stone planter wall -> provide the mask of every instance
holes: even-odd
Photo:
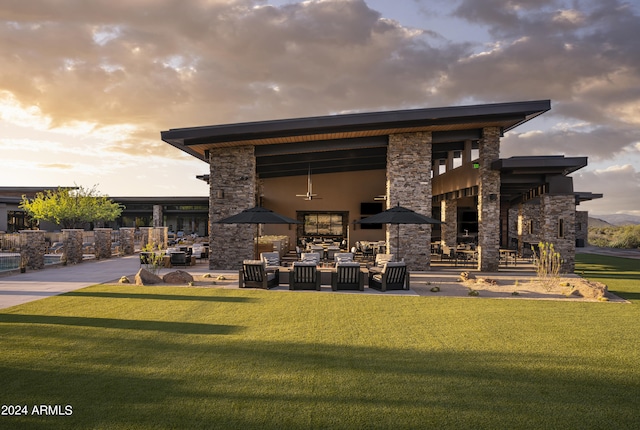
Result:
[[[22,244],[21,257],[23,257],[27,260],[25,268],[38,270],[44,268],[44,256],[46,252],[45,232],[40,230],[20,230]]]
[[[118,230],[120,231],[120,243],[123,255],[130,255],[134,254],[135,250],[135,228],[131,227],[122,227]]]
[[[112,229],[106,228],[95,228],[94,231],[94,246],[96,259],[104,259],[112,257],[111,246],[111,241]]]
[[[63,229],[63,259],[66,259],[67,264],[77,264],[83,261],[83,229]]]
[[[143,248],[147,245],[153,243],[153,227],[139,227],[139,230],[141,234],[141,248]]]
[[[432,216],[432,187],[431,179],[432,157],[431,133],[425,132],[390,135],[387,156],[387,209],[398,204],[428,217]],[[387,225],[387,232],[386,236],[387,248],[398,259],[404,259],[409,270],[423,271],[429,269],[430,265],[431,225],[425,224],[402,224],[399,229],[394,225]],[[398,247],[398,230],[400,241],[400,251]]]

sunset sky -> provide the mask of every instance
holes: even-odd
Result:
[[[355,112],[548,99],[553,102],[551,111],[504,136],[501,156],[530,155],[589,156],[589,166],[573,175],[575,190],[603,193],[606,197],[578,207],[596,214],[622,213],[640,214],[640,1],[604,0],[133,0],[1,0],[0,11],[0,186],[97,186],[98,191],[111,196],[206,196],[209,188],[194,176],[208,172],[208,166],[160,141],[160,131],[174,128]]]

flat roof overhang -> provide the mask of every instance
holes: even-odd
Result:
[[[557,181],[553,178],[564,177],[582,168],[587,166],[587,157],[543,156],[515,156],[510,158],[497,160],[492,163],[492,169],[500,171],[501,177],[501,199],[507,201],[514,202],[526,200],[528,194],[540,187],[548,187],[550,182]],[[572,184],[565,184],[570,187],[572,192]]]
[[[462,149],[465,141],[476,141],[480,138],[484,127],[498,127],[504,133],[550,110],[550,100],[535,101],[375,112],[336,115],[173,129],[161,132],[162,140],[199,159],[208,162],[208,151],[214,148],[255,145],[256,151],[257,174],[261,178],[306,175],[310,166],[315,174],[363,170],[384,169],[386,165],[386,151],[389,135],[412,132],[432,132],[434,159],[450,150]]]

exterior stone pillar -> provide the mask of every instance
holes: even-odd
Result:
[[[445,223],[441,225],[442,241],[442,247],[446,246],[455,249],[457,242],[458,229],[457,218],[457,211],[458,207],[457,200],[443,200],[441,203],[441,220]]]
[[[500,141],[500,129],[496,127],[488,127],[483,129],[483,136],[479,142],[479,159],[480,177],[478,201],[478,220],[479,224],[478,239],[478,270],[485,272],[493,272],[498,271],[499,265],[500,213],[500,172],[491,168],[491,163],[499,159]]]
[[[135,250],[135,228],[131,227],[122,227],[119,229],[120,235],[120,243],[123,255],[130,255],[134,254]]]
[[[21,257],[26,258],[26,268],[38,270],[44,268],[44,256],[46,252],[45,232],[41,230],[20,230],[21,240]]]
[[[151,243],[155,244],[157,248],[162,249],[166,249],[168,245],[168,227],[155,227],[150,231],[151,235]]]
[[[426,216],[432,217],[432,186],[431,177],[432,155],[432,138],[431,133],[425,132],[390,135],[387,154],[387,180],[386,185],[387,207],[390,208],[398,204]],[[404,258],[409,270],[419,271],[428,270],[430,266],[431,225],[425,224],[404,224],[399,227],[400,250],[398,250],[398,229],[396,225],[387,225],[386,242],[388,251],[395,255],[396,259]]]
[[[83,251],[82,247],[83,243],[83,229],[62,229],[63,237],[63,259],[65,259],[68,264],[77,264],[83,262]]]
[[[153,227],[159,227],[163,226],[163,206],[161,205],[153,205]]]
[[[139,227],[139,230],[141,234],[141,248],[143,248],[148,245],[153,243],[153,227]]]
[[[210,244],[209,269],[236,270],[240,268],[243,260],[255,258],[254,253],[254,240],[256,228],[256,224],[218,224],[216,221],[256,206],[256,168],[255,151],[253,146],[244,146],[231,148],[215,149],[210,150],[210,202],[209,206],[210,234]]]
[[[111,258],[112,254],[111,249],[111,239],[112,229],[106,228],[95,228],[94,231],[94,246],[96,259]]]
[[[540,197],[542,217],[542,224],[541,241],[553,244],[555,249],[564,261],[561,268],[561,273],[573,273],[575,266],[575,199],[574,195],[551,195],[547,194]]]
[[[507,227],[508,229],[508,234],[510,245],[515,244],[516,248],[520,255],[521,249],[521,234],[519,230],[519,216],[520,204],[517,206],[513,206],[508,209],[508,217],[507,215],[508,223]]]
[[[588,246],[588,211],[576,211],[576,246],[581,246],[583,247]]]

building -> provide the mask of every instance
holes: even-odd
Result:
[[[576,205],[582,201],[602,196],[574,192],[572,178],[567,175],[586,165],[586,157],[526,157],[500,158],[500,140],[503,134],[550,110],[550,100],[535,101],[362,113],[173,129],[161,133],[163,141],[209,164],[210,268],[215,269],[237,269],[245,258],[252,255],[254,227],[247,225],[221,225],[214,222],[257,204],[303,222],[302,226],[264,226],[263,234],[287,234],[293,243],[306,236],[342,238],[350,242],[384,239],[390,253],[397,254],[396,243],[400,243],[404,259],[411,270],[428,270],[430,265],[432,240],[439,240],[443,246],[455,246],[461,241],[471,240],[477,244],[479,270],[498,271],[500,248],[523,247],[535,241],[552,242],[565,259],[564,271],[573,271],[576,241],[576,228],[580,223],[586,229],[585,214],[576,215]],[[363,229],[355,221],[398,203],[421,214],[438,217],[446,224],[432,232],[431,225],[403,225],[401,229],[383,227]]]
[[[107,223],[106,227],[118,228],[123,227],[153,227],[166,226],[170,231],[187,235],[208,236],[208,197],[110,197],[111,200],[123,206],[123,212],[117,220]],[[11,233],[26,229],[37,228],[48,231],[60,231],[60,226],[50,223],[43,222],[37,223],[28,216],[19,206],[23,195],[30,199],[35,197],[37,193],[49,190],[54,191],[59,187],[0,187],[0,232],[6,232]],[[87,225],[85,229],[90,229],[94,226]]]

